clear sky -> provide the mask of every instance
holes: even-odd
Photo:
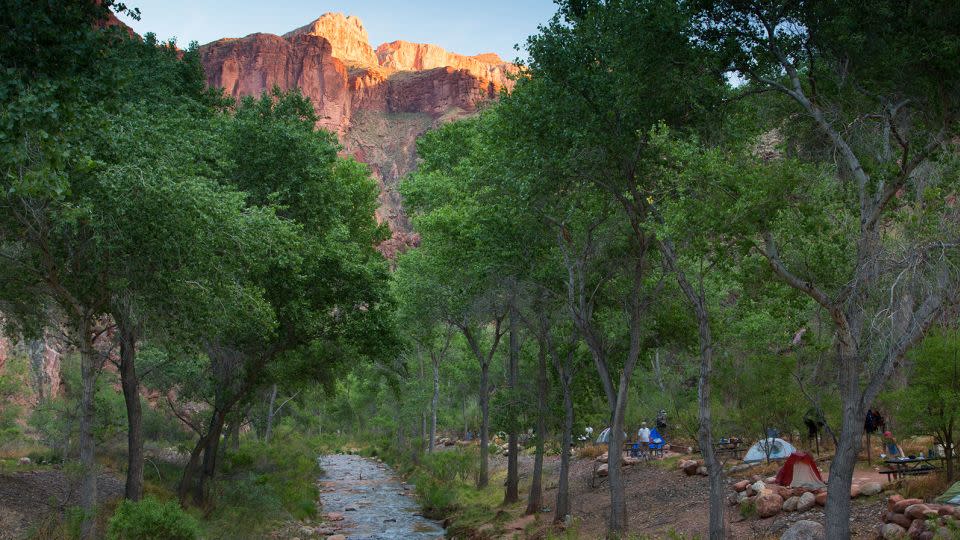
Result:
[[[413,42],[432,43],[454,52],[470,55],[486,52],[495,52],[508,61],[519,56],[513,49],[514,44],[523,44],[527,36],[535,33],[538,25],[546,22],[556,10],[553,0],[486,0],[478,2],[431,0],[200,0],[126,0],[127,6],[140,8],[142,16],[140,22],[121,17],[139,34],[153,32],[162,40],[174,37],[182,48],[194,40],[202,44],[226,37],[240,37],[257,32],[281,34],[307,24],[327,12],[338,12],[359,17],[363,22],[374,48],[381,43],[400,39]]]

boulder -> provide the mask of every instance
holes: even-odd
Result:
[[[800,520],[792,525],[780,536],[780,540],[823,540],[825,537],[825,531],[823,526],[817,522],[809,520]]]
[[[907,529],[907,536],[913,539],[918,538],[920,534],[926,531],[926,526],[923,519],[915,519],[911,524],[910,528]]]
[[[936,534],[932,531],[924,531],[917,536],[918,540],[933,540],[936,538]],[[940,538],[950,538],[950,536],[943,536]]]
[[[910,499],[903,499],[895,503],[893,507],[892,511],[899,513],[903,513],[906,509],[908,507],[915,504],[919,504],[923,503],[923,499],[912,498]]]
[[[759,493],[765,489],[766,489],[766,486],[764,482],[760,480],[756,480],[750,487],[755,493]]]
[[[819,492],[815,495],[815,501],[817,505],[821,506],[825,506],[826,504],[828,494],[826,490]]]
[[[850,498],[853,499],[861,495],[861,490],[860,486],[856,484],[852,484],[850,488]]]
[[[945,505],[938,508],[937,511],[940,516],[951,516],[951,518],[954,514],[954,510],[948,506],[946,505]]]
[[[815,504],[815,500],[816,498],[814,494],[810,492],[804,492],[800,497],[798,501],[796,510],[799,512],[804,512],[812,508]]]
[[[928,517],[935,517],[938,515],[936,510],[931,509],[927,504],[919,503],[910,506],[905,509],[904,513],[908,518],[916,520],[918,519],[922,520]]]
[[[344,518],[343,514],[336,512],[331,512],[326,515],[326,519],[329,521],[340,521],[344,520]]]
[[[882,487],[881,483],[877,482],[867,482],[860,487],[860,491],[862,495],[867,496],[872,496],[880,494],[882,491]]]
[[[696,461],[687,461],[683,469],[684,473],[688,476],[692,476],[696,474],[699,467]]]
[[[773,491],[779,495],[785,500],[786,500],[796,495],[793,489],[787,487],[774,484],[774,485],[768,487]]]
[[[885,521],[899,525],[905,529],[909,528],[913,520],[902,514],[891,512],[887,512],[885,516]]]
[[[601,477],[606,477],[608,474],[608,464],[604,463],[598,467],[597,471],[597,475]]]
[[[783,504],[782,510],[786,512],[791,512],[796,511],[800,498],[796,495],[785,500]]]
[[[621,462],[623,466],[632,466],[638,464],[640,460],[637,458],[630,456],[624,456]]]
[[[742,492],[746,490],[750,485],[750,482],[747,480],[743,480],[738,482],[733,485],[733,489],[738,492]]]
[[[596,458],[596,461],[600,463],[607,463],[608,461],[608,455],[607,451]]]
[[[758,515],[762,518],[772,517],[781,511],[783,504],[783,499],[777,494],[771,492],[769,493],[764,493],[758,496],[755,503]]]
[[[892,494],[887,500],[887,506],[889,511],[894,512],[894,505],[899,502],[903,500],[902,496],[898,494]]]
[[[776,482],[776,478],[775,476],[772,476],[768,477],[763,480],[765,484],[775,484]]]
[[[702,465],[698,467],[697,466],[696,473],[697,475],[704,476],[708,476],[709,474],[707,467]]]
[[[31,459],[28,457],[20,457],[18,461],[19,465],[23,466],[32,464],[31,463]]]
[[[886,523],[881,529],[881,535],[884,540],[901,540],[906,536],[907,532],[905,528],[893,523]]]
[[[744,491],[737,493],[737,501],[739,502],[749,497],[747,491]]]

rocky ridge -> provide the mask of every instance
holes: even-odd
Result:
[[[417,242],[396,189],[397,181],[416,166],[415,140],[419,135],[440,123],[473,114],[482,103],[496,98],[501,90],[512,88],[513,81],[508,77],[518,69],[493,54],[467,56],[449,52],[437,46],[396,41],[373,48],[359,18],[328,12],[311,23],[280,36],[258,33],[241,38],[222,39],[199,47],[208,86],[221,87],[232,97],[258,95],[276,86],[283,90],[298,88],[312,101],[319,117],[318,125],[337,134],[346,154],[368,164],[381,186],[380,205],[376,218],[389,224],[393,234],[380,248],[389,258]]]

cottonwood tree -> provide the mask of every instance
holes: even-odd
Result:
[[[657,239],[649,225],[652,180],[644,176],[642,162],[650,128],[662,120],[673,126],[688,128],[705,118],[699,102],[709,103],[723,88],[716,73],[710,70],[713,54],[695,48],[690,17],[675,3],[634,0],[611,2],[562,2],[557,16],[527,41],[530,54],[529,79],[520,81],[510,98],[503,102],[520,127],[515,134],[526,148],[527,160],[517,160],[517,168],[526,163],[543,171],[541,180],[558,203],[567,202],[567,209],[551,212],[554,234],[568,272],[568,305],[580,335],[591,351],[610,407],[611,449],[609,466],[611,498],[609,535],[625,534],[628,525],[620,467],[620,447],[630,378],[646,343],[644,324],[650,320],[648,309],[662,286]],[[611,366],[611,341],[600,324],[596,292],[610,284],[623,299],[624,361]]]
[[[958,299],[956,214],[949,197],[957,189],[955,177],[939,174],[951,150],[960,104],[960,67],[954,55],[959,42],[954,29],[960,18],[958,6],[940,2],[879,2],[868,9],[843,2],[776,2],[700,1],[700,38],[729,59],[728,69],[747,82],[744,93],[772,92],[794,106],[768,124],[773,129],[791,121],[803,128],[792,133],[809,135],[803,156],[826,166],[824,188],[835,201],[835,230],[849,239],[847,251],[838,254],[835,275],[817,271],[801,260],[802,239],[783,235],[785,219],[796,218],[796,191],[776,205],[758,247],[779,279],[814,299],[831,318],[834,341],[834,365],[842,408],[839,444],[830,471],[826,535],[838,538],[849,536],[849,489],[862,435],[864,414],[904,356],[946,309]],[[802,189],[816,183],[812,177]]]

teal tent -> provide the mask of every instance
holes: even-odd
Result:
[[[936,502],[960,506],[960,482],[956,482],[943,494],[934,501]]]

